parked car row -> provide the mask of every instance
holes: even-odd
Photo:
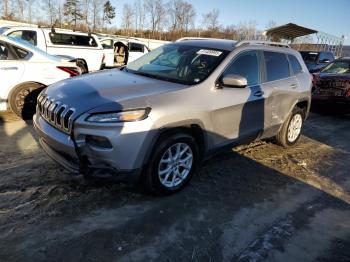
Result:
[[[78,32],[60,29],[19,26],[9,26],[0,28],[1,42],[2,44],[0,52],[0,75],[3,83],[0,92],[0,110],[5,110],[10,109],[15,113],[23,118],[31,118],[34,112],[37,96],[43,88],[55,82],[66,78],[100,70],[104,68],[119,66],[123,66],[132,61],[149,52],[149,50],[145,44],[135,39],[107,37],[98,36],[94,34]],[[58,65],[61,63],[66,63],[63,65]]]
[[[41,92],[43,88],[58,81],[71,77],[81,75],[81,70],[75,63],[66,58],[50,55],[25,41],[0,35],[0,77],[1,81],[0,96],[0,110],[6,110],[9,108],[16,114],[26,119],[31,118],[35,110],[37,96]]]

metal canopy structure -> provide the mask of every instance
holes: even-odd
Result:
[[[263,34],[268,40],[273,41],[285,41],[290,42],[292,47],[298,50],[303,50],[307,49],[311,51],[328,51],[332,52],[336,56],[340,56],[342,52],[342,49],[344,41],[344,37],[339,37],[328,34],[323,32],[308,28],[300,26],[293,23],[289,23],[284,25],[272,28],[266,30]],[[306,39],[299,39],[306,36],[314,36],[315,41],[305,43],[301,42]]]
[[[292,40],[298,37],[304,36],[312,34],[318,33],[318,31],[304,27],[291,23],[289,23],[284,25],[268,29],[263,33],[268,37],[272,38],[276,37],[277,38],[282,38],[288,40]]]

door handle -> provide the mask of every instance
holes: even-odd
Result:
[[[1,67],[0,70],[18,70],[18,67]]]
[[[291,84],[290,86],[293,90],[294,89],[298,87],[298,85],[294,83],[295,84]]]
[[[264,95],[264,92],[260,90],[258,91],[256,91],[252,94],[255,96],[260,97]]]

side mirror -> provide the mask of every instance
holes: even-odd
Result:
[[[229,75],[225,75],[222,79],[222,81],[221,81],[223,86],[232,87],[243,88],[247,86],[247,80],[245,77],[235,74],[227,74]]]

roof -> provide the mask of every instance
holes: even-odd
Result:
[[[285,39],[292,39],[303,36],[311,34],[318,33],[316,30],[300,26],[296,24],[292,23],[289,23],[284,25],[268,29],[264,32],[265,35],[270,36],[278,36]]]
[[[183,45],[187,45],[199,47],[217,49],[229,51],[231,51],[235,48],[237,41],[232,40],[220,39],[187,39],[189,40],[184,40],[176,42],[175,44]]]

